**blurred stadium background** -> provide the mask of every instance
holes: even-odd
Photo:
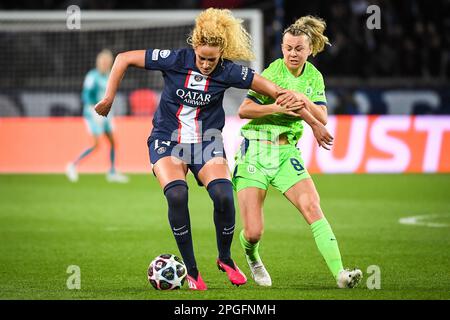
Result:
[[[300,143],[308,169],[313,173],[330,173],[316,176],[326,211],[342,213],[341,217],[330,215],[328,219],[338,221],[344,216],[350,224],[336,224],[336,230],[348,247],[343,250],[352,262],[362,261],[364,266],[379,262],[387,271],[397,272],[404,262],[409,266],[426,260],[427,282],[411,270],[402,279],[388,278],[386,295],[358,292],[358,298],[450,298],[446,289],[450,286],[449,251],[450,202],[448,198],[450,181],[450,1],[399,0],[395,1],[338,0],[301,2],[288,0],[230,0],[222,1],[200,0],[172,1],[149,0],[131,1],[60,1],[56,0],[36,1],[17,0],[0,2],[0,204],[3,280],[0,298],[147,298],[148,294],[144,289],[133,295],[133,280],[146,282],[145,277],[127,280],[129,288],[118,293],[102,291],[102,287],[120,288],[122,278],[118,273],[115,284],[98,282],[89,293],[74,295],[68,293],[60,279],[67,276],[54,266],[74,259],[76,252],[86,264],[94,262],[83,255],[90,248],[91,241],[117,241],[107,233],[119,230],[121,242],[135,248],[129,241],[141,241],[139,249],[117,264],[133,275],[162,250],[176,250],[165,221],[165,205],[157,184],[150,174],[146,141],[151,128],[151,118],[158,102],[163,83],[159,73],[134,69],[127,71],[113,108],[116,117],[117,161],[119,171],[147,175],[133,175],[129,186],[102,185],[103,176],[91,175],[77,185],[70,185],[62,175],[22,175],[26,173],[63,173],[66,164],[92,142],[82,119],[81,90],[85,73],[94,67],[96,54],[103,48],[110,48],[114,54],[131,49],[186,47],[186,39],[198,11],[212,6],[231,9],[243,18],[255,41],[258,59],[251,65],[259,72],[280,54],[280,33],[298,17],[309,14],[320,16],[328,22],[327,32],[333,45],[311,60],[324,75],[330,118],[328,127],[335,137],[335,146],[331,152],[317,149],[310,131],[306,131]],[[224,131],[230,163],[239,142],[239,127],[245,122],[235,115],[245,92],[234,90],[227,94],[225,104],[227,123]],[[335,298],[337,293],[313,285],[328,276],[311,268],[314,278],[304,278],[307,292],[303,297],[283,286],[273,298]],[[437,214],[441,227],[432,230],[402,229],[396,220],[409,215]],[[107,144],[103,144],[98,152],[80,165],[80,172],[99,173],[107,170]],[[94,249],[101,272],[116,274],[119,270],[106,266],[113,258],[105,246]],[[69,30],[66,25],[67,9],[71,4],[81,7],[81,29]],[[370,15],[367,11],[368,5],[378,5],[381,11],[381,29],[368,29],[366,22]],[[267,234],[275,244],[277,232],[288,238],[289,232],[269,216]],[[85,236],[81,245],[73,247],[76,235],[69,236],[64,248],[60,235],[68,233],[71,225]],[[362,233],[348,234],[351,227],[361,229],[351,212],[359,212],[361,220],[371,221],[372,228],[362,228]],[[31,262],[43,267],[45,275],[30,274],[22,278]],[[95,204],[97,191],[101,197],[123,201],[118,205],[113,201],[104,208]],[[211,220],[208,206],[203,214],[194,219],[194,230],[205,219]],[[244,298],[270,298],[261,291],[245,292]],[[335,182],[343,180],[348,194],[340,189],[340,198],[335,197]],[[36,243],[46,246],[46,262],[40,261]],[[278,212],[283,199],[275,197],[267,206]],[[417,238],[415,254],[405,245],[412,236]],[[391,217],[386,213],[373,217],[386,209],[381,202],[395,209]],[[235,299],[220,291],[208,297]],[[200,204],[206,195],[198,191],[192,191]],[[156,228],[159,240],[151,237],[147,228]],[[392,249],[389,253],[383,252],[377,239]],[[310,241],[306,226],[302,224],[304,241]],[[399,175],[361,175],[361,173],[395,173]],[[167,298],[193,298],[185,293]],[[304,257],[309,264],[321,263],[317,256],[311,261]],[[94,226],[100,226],[107,231],[104,237]],[[207,225],[205,231],[209,238],[213,225]],[[348,244],[355,240],[361,241],[362,247]],[[25,271],[17,275],[13,272],[17,266]],[[272,251],[274,263],[282,258]],[[353,296],[339,293],[337,297],[347,299]],[[137,200],[130,208],[127,197]],[[415,276],[423,286],[410,282]],[[66,248],[75,248],[74,255],[69,254]],[[384,256],[394,259],[383,263]],[[149,201],[149,189],[155,196]],[[358,203],[352,195],[361,195]],[[392,230],[384,225],[394,223]],[[85,220],[92,224],[86,229]]]
[[[436,1],[432,6],[418,0],[390,1],[327,1],[298,5],[293,1],[254,1],[246,0],[206,1],[171,1],[169,5],[158,1],[118,2],[84,1],[2,2],[0,16],[1,51],[0,56],[0,115],[3,124],[0,139],[5,151],[0,158],[0,172],[61,172],[66,162],[74,157],[90,141],[81,119],[68,119],[81,116],[82,106],[80,94],[85,73],[94,67],[96,53],[107,47],[116,54],[122,51],[152,47],[159,48],[187,47],[186,39],[198,10],[212,6],[232,8],[244,21],[253,36],[257,60],[250,65],[259,71],[280,55],[280,34],[285,27],[302,15],[311,14],[323,17],[328,23],[327,33],[333,45],[311,60],[325,76],[329,114],[359,116],[352,118],[332,117],[329,126],[338,135],[332,156],[314,150],[310,133],[301,141],[309,168],[314,172],[450,172],[449,141],[448,137],[450,106],[450,34],[449,1]],[[113,109],[115,115],[122,117],[116,121],[119,149],[117,162],[120,170],[127,172],[146,172],[148,168],[144,136],[151,130],[150,119],[158,103],[163,81],[159,73],[130,69],[123,81]],[[236,118],[237,109],[245,94],[244,90],[230,90],[226,95],[225,110],[230,119],[225,130],[229,155],[233,153],[239,143],[238,128],[244,122]],[[108,159],[101,159],[102,151],[81,164],[80,171],[100,172]],[[80,29],[68,29],[66,22],[70,4],[79,6],[82,15]],[[369,29],[366,23],[371,14],[366,12],[369,5],[379,5],[381,29]],[[48,140],[47,148],[37,150],[32,147],[25,150],[17,148],[18,144],[27,142],[30,134],[32,130],[35,139]],[[402,138],[392,138],[388,130],[397,132]],[[353,146],[363,152],[359,155],[351,152]],[[380,116],[400,116],[380,120]],[[14,144],[8,137],[11,133],[15,136]],[[364,133],[351,135],[352,130]]]

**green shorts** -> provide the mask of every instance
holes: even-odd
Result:
[[[249,187],[255,187],[267,190],[270,184],[283,193],[300,181],[310,177],[310,176],[304,165],[300,150],[291,144],[283,145],[266,144],[255,140],[250,140],[244,139],[239,150],[236,155],[236,163],[232,179],[233,185],[236,192]]]

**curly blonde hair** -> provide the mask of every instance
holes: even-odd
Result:
[[[243,21],[234,17],[230,10],[210,8],[199,14],[195,21],[195,26],[187,41],[193,48],[204,45],[215,46],[219,47],[222,53],[222,57],[226,59],[234,60],[250,61],[256,59],[251,48],[251,38],[249,34],[242,25]]]
[[[323,34],[326,28],[326,22],[321,18],[308,15],[298,19],[286,29],[285,29],[283,33],[283,37],[287,33],[297,36],[304,34],[308,37],[312,50],[312,55],[314,56],[324,50],[325,44],[332,45],[329,41],[328,37]]]

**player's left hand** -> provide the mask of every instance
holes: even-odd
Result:
[[[286,107],[294,102],[298,100],[294,92],[290,90],[282,90],[278,92],[278,96],[276,101],[276,105],[277,104],[283,107]]]
[[[278,104],[287,107],[295,101],[300,102],[305,106],[309,101],[307,97],[304,94],[285,89],[278,92],[278,96],[276,102]]]
[[[305,101],[297,100],[293,100],[284,105],[284,108],[288,111],[294,112],[298,117],[300,113],[300,110],[306,107],[306,104],[303,102]]]

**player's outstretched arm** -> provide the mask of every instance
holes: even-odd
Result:
[[[136,50],[132,51],[129,51],[118,54],[115,60],[109,76],[106,89],[104,98],[96,104],[95,109],[98,114],[103,116],[107,116],[109,112],[115,97],[117,90],[122,79],[126,71],[129,66],[133,66],[143,68],[145,67],[145,50]]]
[[[238,112],[239,117],[242,119],[253,119],[263,117],[272,114],[277,113],[281,113],[293,116],[294,117],[298,117],[298,114],[292,109],[296,108],[300,109],[302,106],[302,102],[297,101],[289,104],[291,109],[289,110],[285,107],[275,103],[272,104],[262,105],[255,103],[252,99],[246,98],[240,106]]]
[[[295,112],[296,116],[302,118],[311,128],[319,146],[329,150],[334,138],[332,136],[325,127],[327,121],[326,112],[326,107],[324,110],[310,101],[307,97],[300,93],[288,90],[278,91],[278,97],[276,102],[285,106],[287,111]],[[310,112],[310,109],[319,111],[316,113]],[[301,108],[297,107],[301,105]],[[318,110],[322,110],[322,113]],[[316,114],[318,118],[316,118]]]
[[[310,100],[302,93],[298,92],[294,92],[295,95],[297,99],[303,102],[307,110],[318,120],[324,125],[326,125],[327,121],[327,110],[326,106],[321,105],[317,105]],[[288,91],[287,90],[283,90],[279,92],[279,96],[277,100],[277,103],[282,105],[290,98],[287,96],[283,94]]]
[[[279,109],[281,112],[289,114],[302,118],[312,129],[319,146],[321,146],[328,150],[332,144],[333,138],[322,123],[313,116],[306,108],[304,104],[300,103],[301,99],[292,91],[283,89],[277,85],[261,76],[255,73],[254,78],[252,82],[251,89],[259,93],[270,97],[274,99],[278,98],[283,101],[282,106],[288,109],[286,110]],[[256,118],[264,116],[264,112],[269,112],[266,114],[271,114],[277,106],[276,104],[265,110],[257,110],[257,108],[265,109],[248,99],[252,102],[244,101],[240,108],[239,115],[243,118]]]
[[[311,126],[314,135],[319,145],[328,150],[332,144],[333,138],[322,123],[315,118],[305,107],[303,101],[295,101],[291,102],[285,106],[281,106],[275,103],[262,106],[254,102],[253,100],[246,98],[240,106],[238,113],[240,118],[245,119],[253,119],[276,113],[281,113],[295,117],[301,118],[307,122]],[[296,111],[291,110],[288,108],[296,109]]]
[[[276,100],[278,96],[278,92],[282,91],[283,89],[274,83],[268,80],[260,75],[256,73],[255,72],[254,77],[251,85],[251,89],[258,93],[262,94],[263,95],[268,96]]]
[[[256,73],[255,74],[251,85],[251,89],[256,92],[265,96],[270,97],[275,100],[282,98],[282,103],[277,104],[285,107],[290,106],[289,111],[297,111],[306,106],[298,103],[300,101],[294,92],[290,90],[283,89],[273,82]]]

